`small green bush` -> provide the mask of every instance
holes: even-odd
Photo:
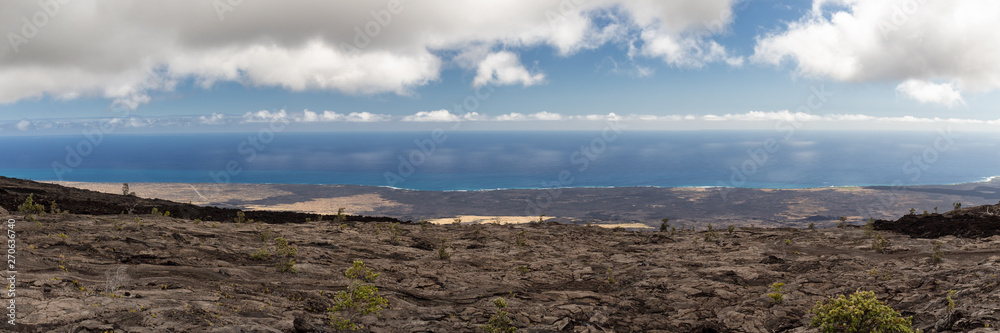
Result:
[[[508,306],[507,301],[502,298],[496,298],[493,303],[497,309],[496,313],[492,316],[490,318],[487,324],[480,327],[484,332],[491,333],[512,333],[517,331],[517,328],[513,326],[513,323],[509,317],[509,313],[505,310]]]
[[[662,232],[666,232],[669,231],[670,225],[668,224],[669,220],[669,218],[665,218],[661,219],[662,222],[659,229],[661,233]]]
[[[889,246],[889,241],[881,235],[880,231],[872,239],[872,244],[871,246],[873,250],[880,253],[884,253],[888,250]]]
[[[438,250],[438,254],[440,259],[444,260],[448,260],[451,256],[451,254],[446,251],[446,250],[448,246],[446,243],[446,238],[442,238]]]
[[[354,261],[351,268],[346,270],[344,275],[352,280],[347,290],[338,292],[334,298],[334,306],[328,309],[329,313],[329,324],[338,330],[358,330],[364,328],[354,322],[357,317],[372,314],[378,315],[388,304],[387,300],[378,294],[378,288],[364,282],[370,282],[376,279],[379,275],[365,267],[363,261]]]
[[[298,272],[296,268],[295,269],[296,262],[291,259],[287,259],[289,260],[282,261],[277,264],[277,270],[282,273],[296,273]]]
[[[908,333],[915,332],[912,326],[912,319],[903,317],[892,308],[881,303],[872,291],[858,291],[849,296],[840,295],[836,298],[830,298],[825,301],[818,302],[811,311],[814,315],[811,322],[811,326],[820,328],[821,332],[827,333],[850,332],[873,332],[896,333]]]
[[[22,204],[18,206],[18,212],[24,215],[31,214],[41,214],[45,213],[45,209],[44,205],[34,203],[33,194],[29,194],[29,195]]]
[[[266,247],[262,247],[250,255],[251,258],[257,260],[265,260],[270,258],[271,254],[267,249]]]
[[[931,261],[936,264],[941,262],[943,258],[943,253],[941,250],[942,243],[939,241],[934,241],[932,248]]]
[[[771,298],[771,304],[781,304],[784,300],[784,288],[785,284],[781,282],[776,282],[771,285],[772,292],[767,294],[768,297]]]

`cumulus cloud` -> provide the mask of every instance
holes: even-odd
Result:
[[[29,129],[32,123],[30,121],[26,120],[21,120],[16,124],[16,128],[19,130],[24,131]]]
[[[520,84],[523,86],[531,86],[540,83],[544,80],[545,75],[541,73],[532,74],[522,65],[517,55],[511,52],[505,51],[490,54],[478,64],[477,73],[472,86],[479,87],[487,84],[496,85],[509,85]]]
[[[560,114],[556,113],[552,113],[545,111],[532,114],[525,114],[514,112],[497,116],[498,117],[492,118],[497,121],[519,121],[540,120],[545,121],[562,120],[564,117]]]
[[[471,67],[462,67],[475,73],[474,86],[488,83],[530,86],[545,82],[543,71],[526,69],[518,52],[530,47],[549,46],[562,57],[611,43],[627,43],[641,51],[632,55],[660,58],[674,65],[695,66],[715,61],[734,62],[710,37],[717,32],[704,22],[731,23],[732,0],[595,0],[586,2],[559,0],[521,0],[478,2],[458,0],[381,2],[377,1],[280,1],[246,0],[231,6],[225,1],[179,0],[171,1],[77,0],[70,2],[48,1],[43,9],[38,2],[0,1],[0,22],[8,22],[8,43],[0,43],[0,104],[41,97],[70,99],[95,95],[113,100],[116,107],[132,110],[155,99],[152,94],[173,89],[179,81],[190,80],[207,89],[218,82],[235,82],[253,87],[277,87],[292,91],[330,91],[348,94],[412,94],[414,89],[441,80],[440,72],[456,59],[448,58],[476,47],[484,50]],[[22,18],[31,19],[37,12],[48,16],[48,21],[35,32],[23,26]],[[345,119],[362,120],[371,115],[359,114]]]
[[[903,95],[923,103],[933,103],[948,106],[952,106],[956,104],[964,104],[964,101],[959,91],[956,91],[954,83],[947,83],[935,84],[935,83],[911,79],[901,83],[896,87],[896,91]]]
[[[227,123],[226,119],[226,115],[219,113],[213,113],[209,116],[199,116],[197,121],[201,124],[208,125],[219,125]]]
[[[917,0],[896,1],[887,0],[813,0],[813,10],[799,21],[790,23],[785,29],[758,39],[752,61],[769,64],[793,63],[799,75],[821,77],[850,82],[902,81],[897,90],[903,95],[924,103],[951,105],[962,102],[961,91],[981,92],[1000,89],[1000,36],[1000,2],[988,0],[921,1]],[[952,82],[944,85],[927,83],[934,81]]]

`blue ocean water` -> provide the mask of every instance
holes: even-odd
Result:
[[[981,181],[1000,174],[1000,134],[986,133],[912,132],[859,132],[799,131],[790,136],[776,131],[628,131],[620,132],[525,131],[519,132],[389,132],[170,134],[145,135],[65,136],[0,136],[0,175],[29,179],[101,182],[145,182],[347,184],[382,186],[432,191],[564,187],[617,187],[640,186],[677,187],[723,186],[769,188],[803,188],[828,186],[946,184]]]

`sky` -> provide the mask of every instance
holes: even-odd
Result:
[[[433,0],[314,1],[210,0],[136,1],[106,0],[44,0],[0,2],[0,31],[7,39],[0,46],[0,135],[71,134],[93,129],[122,132],[214,132],[245,131],[276,124],[303,131],[463,129],[467,130],[554,129],[599,129],[613,123],[646,130],[730,129],[774,129],[786,124],[815,129],[933,129],[945,126],[989,131],[1000,124],[1000,20],[1000,2],[989,0],[668,0],[513,0],[497,1]]]

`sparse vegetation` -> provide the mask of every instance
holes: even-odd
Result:
[[[885,253],[888,249],[890,244],[888,240],[883,236],[881,232],[878,232],[872,239],[871,248],[879,253]]]
[[[956,292],[955,290],[949,290],[948,293],[946,300],[947,302],[947,309],[949,314],[953,312],[955,308],[956,305],[953,298]]]
[[[335,220],[338,221],[342,222],[346,220],[346,215],[345,217],[344,211],[347,209],[344,207],[339,207],[337,213]]]
[[[781,304],[784,300],[784,288],[785,284],[781,282],[776,282],[771,285],[771,292],[766,295],[770,298],[772,304]]]
[[[517,328],[513,326],[513,324],[506,309],[508,305],[507,301],[502,298],[496,298],[493,302],[497,310],[490,318],[487,324],[480,327],[484,332],[491,333],[512,333],[517,331]]]
[[[963,204],[959,202],[955,202],[954,204],[953,202],[953,207],[955,211],[961,209],[962,205]]]
[[[943,258],[943,253],[941,250],[942,243],[939,241],[935,241],[932,245],[931,262],[936,264],[941,262]]]
[[[22,204],[18,206],[18,212],[23,215],[34,214],[41,214],[45,213],[45,207],[42,205],[34,202],[33,194],[29,194],[29,195]]]
[[[735,226],[733,225],[728,225],[727,227],[727,231],[729,235],[733,235],[735,232]]]
[[[136,196],[136,193],[130,190],[128,183],[123,183],[122,190],[122,195],[127,196]]]
[[[346,290],[338,292],[334,298],[334,306],[328,309],[329,313],[328,317],[330,324],[334,329],[354,331],[364,328],[356,323],[358,317],[372,314],[376,315],[388,305],[388,301],[378,294],[378,288],[368,283],[378,278],[380,274],[367,269],[362,261],[354,261],[351,267],[345,271],[345,276],[352,280]]]
[[[810,230],[814,230],[815,228],[815,223],[810,223],[807,228]]]
[[[268,250],[267,247],[261,247],[261,248],[254,252],[250,255],[251,258],[257,260],[266,260],[270,258],[271,254]]]
[[[234,221],[235,223],[240,224],[247,221],[245,213],[242,211],[237,211],[236,216],[234,219]]]
[[[521,230],[517,235],[516,239],[516,243],[519,247],[523,248],[526,244],[526,232],[525,230]]]
[[[669,218],[664,218],[662,219],[661,220],[661,224],[659,230],[660,232],[664,232],[669,231],[670,226],[668,222],[669,222]]]
[[[438,255],[439,259],[444,260],[448,260],[451,256],[452,255],[445,250],[449,247],[446,242],[446,238],[442,238],[439,246],[437,252],[438,250]]]
[[[616,280],[615,275],[612,269],[613,268],[608,268],[607,271],[607,277],[606,279],[609,284],[612,285],[616,284]]]
[[[850,332],[870,332],[903,333],[914,332],[911,319],[902,317],[898,312],[880,302],[872,291],[858,291],[849,296],[840,295],[836,298],[830,298],[825,301],[818,302],[811,311],[814,315],[811,322],[812,327],[818,327],[823,333]]]
[[[295,261],[289,258],[289,259],[284,260],[279,262],[277,268],[278,272],[285,273],[293,273],[293,274],[298,272],[297,268],[295,267],[296,263]]]

